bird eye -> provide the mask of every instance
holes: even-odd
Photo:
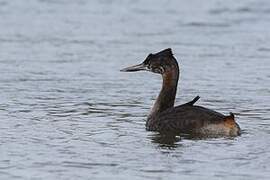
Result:
[[[155,73],[161,73],[161,72],[160,68],[156,67],[155,67],[151,70]]]
[[[161,65],[160,70],[160,72],[161,74],[165,72],[165,70]]]

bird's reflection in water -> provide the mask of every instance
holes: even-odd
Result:
[[[173,149],[181,146],[181,144],[179,142],[185,139],[188,140],[199,140],[211,138],[212,137],[206,136],[204,136],[192,134],[166,134],[157,133],[150,135],[150,140],[151,138],[152,142],[159,145],[159,147]]]
[[[181,137],[179,135],[169,134],[165,134],[155,133],[150,136],[150,140],[151,139],[153,143],[155,143],[159,145],[159,147],[166,148],[168,148],[173,149],[178,147],[181,146],[178,142],[181,141]]]

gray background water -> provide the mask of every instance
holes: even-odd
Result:
[[[183,1],[127,0],[74,1],[54,0],[25,1],[19,0],[0,0],[0,138],[0,179],[181,179],[270,179],[270,89],[270,1],[266,0],[227,1],[219,0],[200,1],[196,0]],[[227,114],[231,111],[236,114],[237,120],[244,132],[241,137],[233,138],[203,139],[177,138],[172,141],[164,140],[156,133],[146,131],[144,126],[146,117],[160,88],[161,79],[158,75],[147,73],[121,73],[118,69],[143,61],[147,54],[156,52],[171,46],[180,64],[181,75],[176,104],[180,104],[192,99],[197,95],[201,96],[199,104]]]

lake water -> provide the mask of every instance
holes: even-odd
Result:
[[[51,0],[8,1],[0,0],[0,7],[0,136],[0,179],[115,179],[119,180],[134,179],[208,179],[270,179],[270,25],[270,1],[264,0],[228,1],[214,0],[204,1],[192,0],[188,1],[122,0],[79,1]],[[118,72],[121,68],[142,62],[148,54],[157,52],[171,46],[180,66],[181,72],[176,104],[187,102],[198,95],[202,98],[196,103],[226,114],[233,111],[243,131],[242,136],[235,138],[197,139],[181,137],[166,140],[156,133],[145,131],[145,119],[161,87],[161,77],[155,74],[139,72],[135,73],[126,73]]]

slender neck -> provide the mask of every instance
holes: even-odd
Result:
[[[154,115],[163,111],[174,106],[175,98],[177,90],[177,86],[179,77],[179,69],[177,64],[176,64],[173,69],[172,68],[169,72],[165,72],[162,76],[163,79],[162,88],[156,101],[151,111],[150,116],[154,116]]]

